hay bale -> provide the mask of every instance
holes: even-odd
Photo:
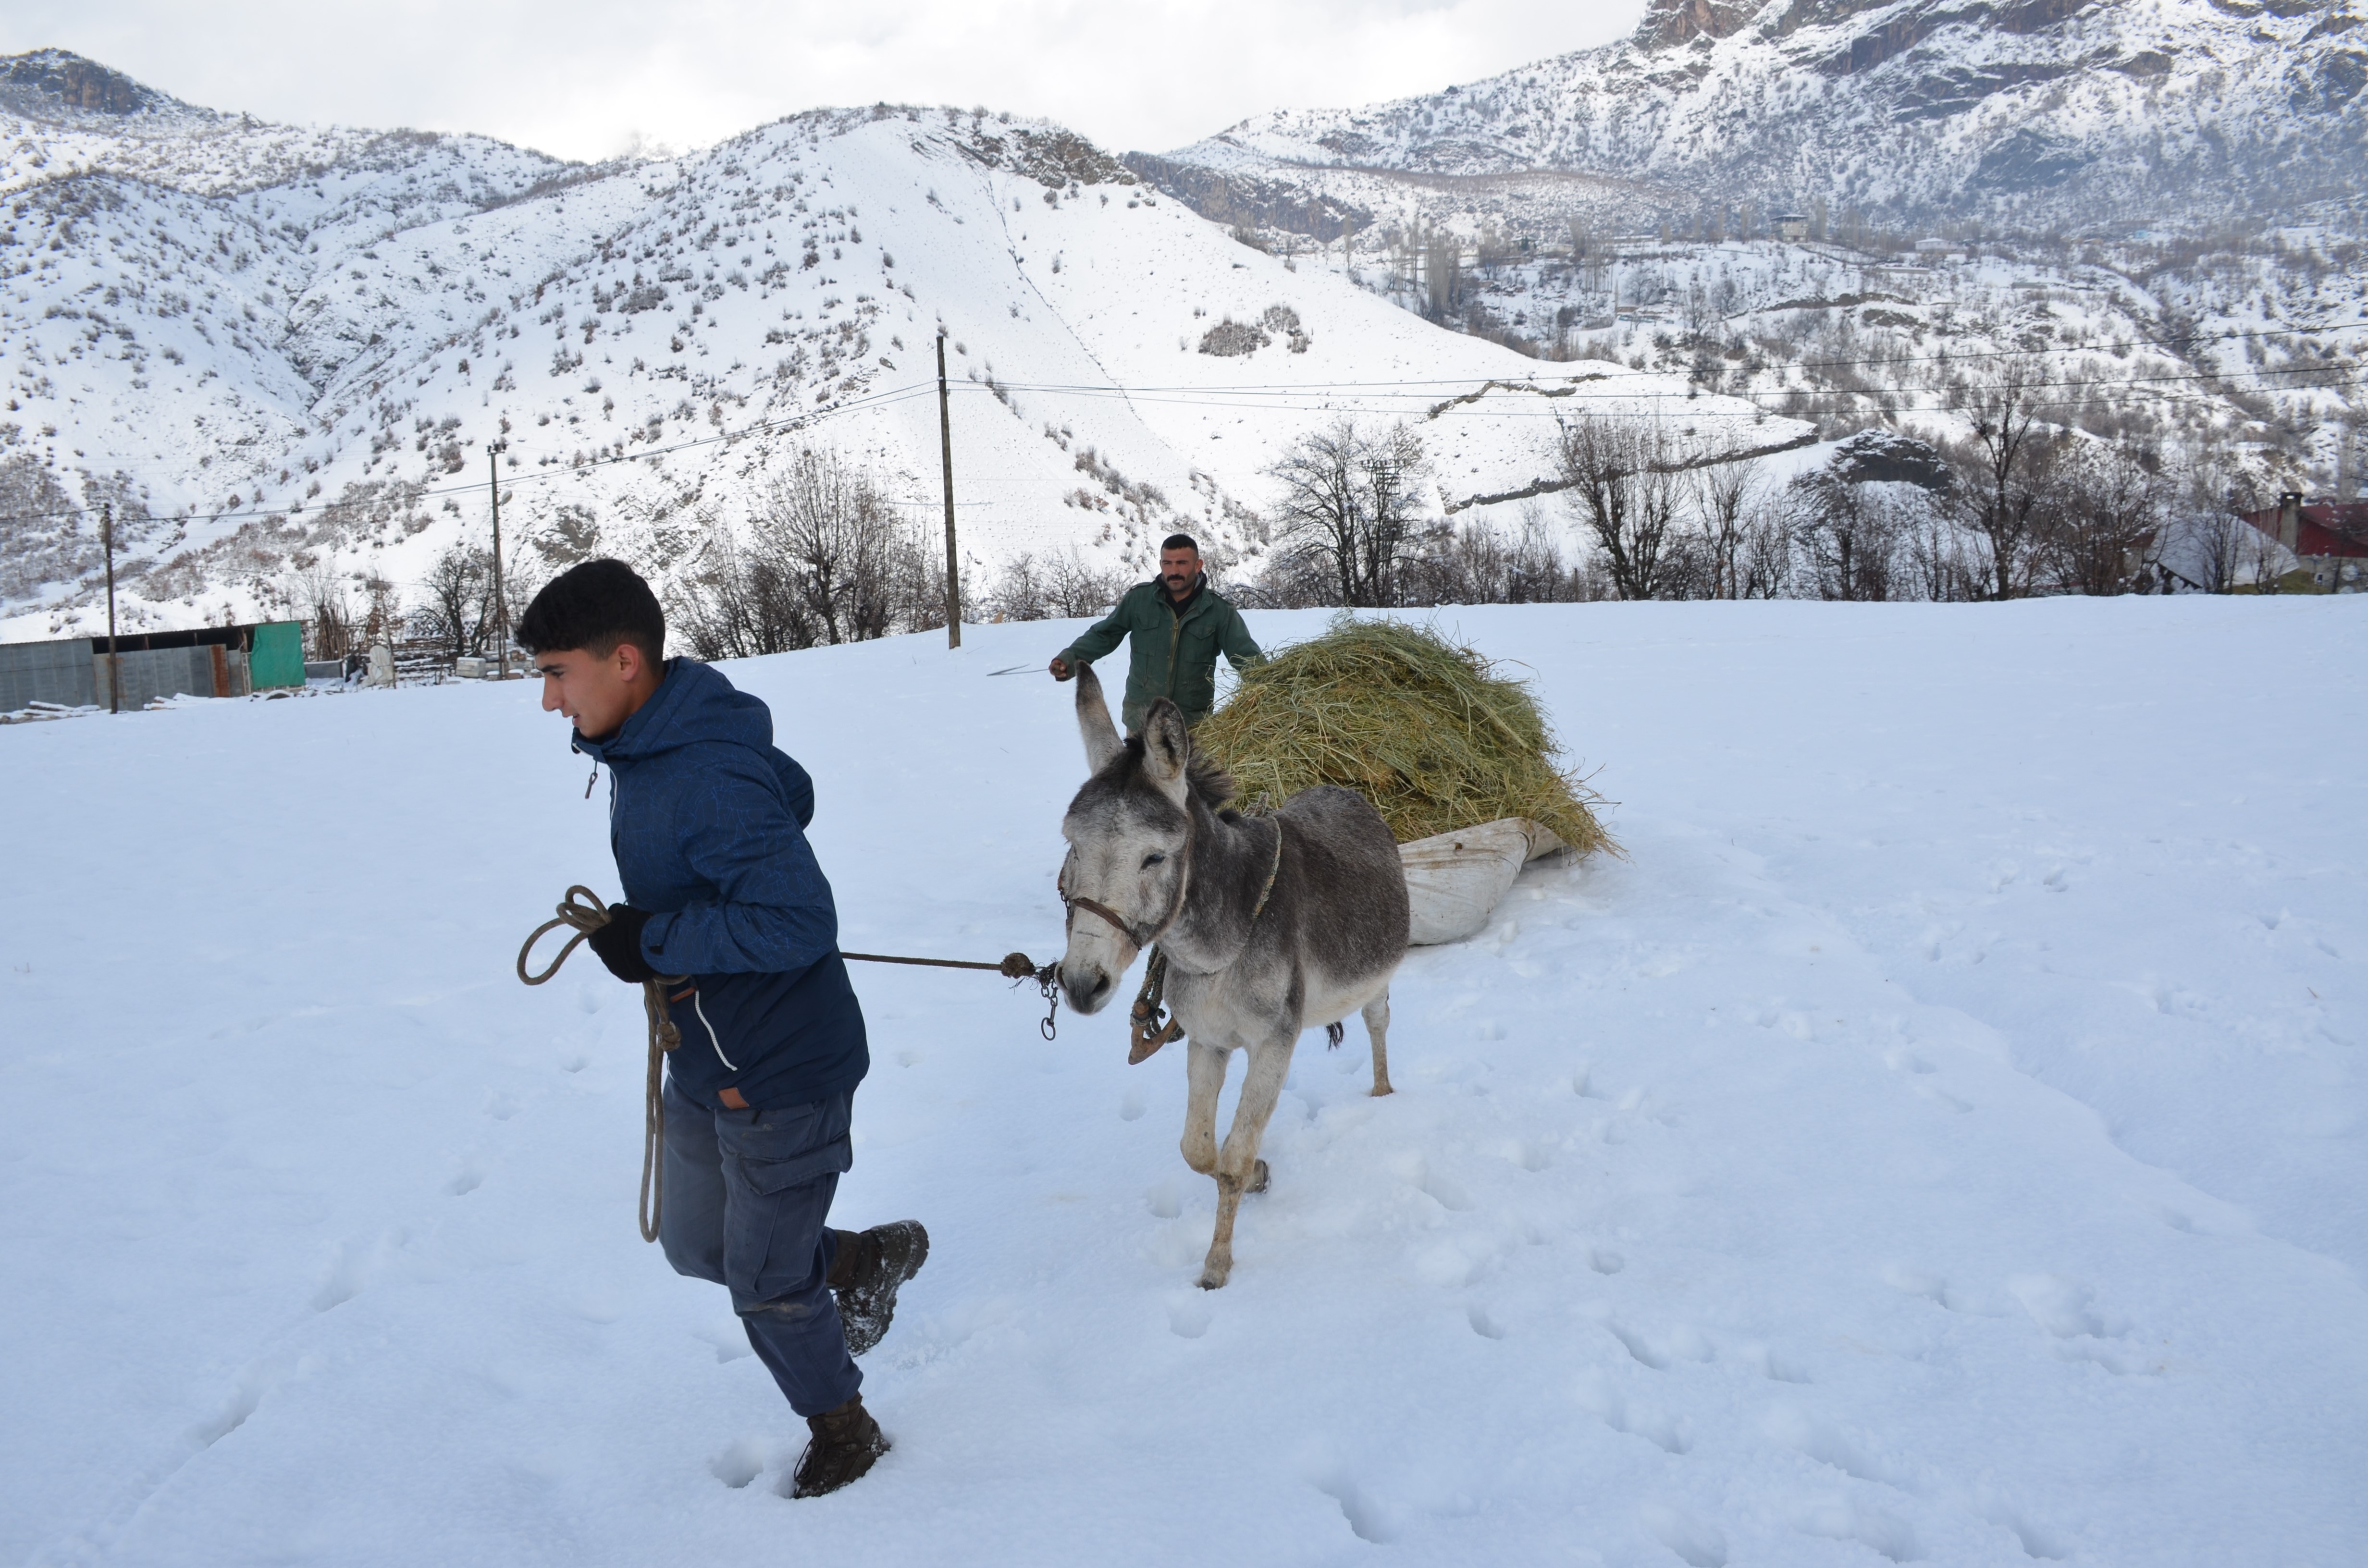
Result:
[[[1247,811],[1270,810],[1297,791],[1320,783],[1355,788],[1376,806],[1401,844],[1508,817],[1540,823],[1578,853],[1617,848],[1589,808],[1600,799],[1553,762],[1557,747],[1523,681],[1498,676],[1487,659],[1423,629],[1388,620],[1356,620],[1342,615],[1324,636],[1287,648],[1244,674],[1233,696],[1196,731],[1195,741],[1230,769]]]

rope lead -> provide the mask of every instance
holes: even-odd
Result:
[[[644,1154],[639,1205],[640,1230],[644,1242],[656,1242],[662,1209],[662,1159],[664,1132],[663,1058],[679,1045],[681,1034],[669,1017],[667,991],[687,983],[689,976],[661,976],[642,986],[648,1028]],[[521,983],[537,987],[550,981],[577,947],[611,920],[606,904],[593,890],[579,884],[570,886],[552,918],[535,928],[519,949],[515,969]],[[1056,964],[1037,965],[1023,952],[1012,952],[996,963],[842,952],[841,958],[864,961],[995,971],[1016,982],[1034,980],[1049,1009],[1039,1029],[1047,1041],[1055,1038],[1060,989]],[[564,926],[574,933],[546,967],[529,973],[529,960],[541,938]]]
[[[662,1207],[662,1154],[664,1132],[663,1057],[679,1045],[680,1034],[669,1017],[667,988],[686,983],[688,976],[662,976],[643,984],[648,1034],[644,1153],[638,1213],[641,1234],[645,1242],[657,1241]],[[569,887],[552,919],[537,927],[521,946],[516,965],[518,978],[529,986],[541,985],[552,978],[575,949],[610,920],[606,903],[591,890],[579,884]],[[537,941],[563,925],[575,931],[548,966],[537,973],[529,973],[528,960]]]

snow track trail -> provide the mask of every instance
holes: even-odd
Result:
[[[1479,937],[1411,955],[1395,988],[1394,1097],[1369,1099],[1362,1044],[1304,1040],[1267,1140],[1274,1187],[1244,1206],[1230,1287],[1194,1290],[1214,1194],[1178,1156],[1185,1085],[1172,1052],[1127,1069],[1121,1020],[1068,1016],[1046,1043],[1032,990],[930,971],[858,974],[873,1039],[839,1222],[924,1218],[934,1250],[865,1372],[894,1450],[859,1487],[814,1505],[778,1494],[803,1438],[713,1288],[677,1278],[633,1233],[643,1022],[633,991],[586,970],[529,992],[509,974],[517,942],[572,880],[612,889],[603,804],[525,684],[233,703],[0,731],[0,773],[19,826],[0,940],[0,1221],[11,1267],[0,1278],[0,1562],[33,1564],[863,1562],[1695,1564],[2344,1564],[2368,1536],[2368,1158],[2358,1051],[2368,1024],[2362,688],[2330,679],[2290,705],[2271,671],[2362,668],[2368,611],[2359,601],[2118,600],[1972,608],[1661,604],[1441,610],[1441,627],[1534,671],[1554,724],[1608,796],[1629,860],[1532,866]],[[1064,688],[986,673],[1044,656],[1066,627],[973,627],[958,654],[924,637],[731,665],[818,781],[814,837],[850,948],[977,958],[1058,943],[1057,817],[1082,768]],[[1267,646],[1316,631],[1322,616],[1251,614]]]

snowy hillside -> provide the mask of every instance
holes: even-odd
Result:
[[[37,636],[94,624],[97,503],[125,511],[131,623],[177,625],[284,606],[293,574],[315,565],[407,585],[457,537],[484,538],[488,446],[502,440],[507,531],[547,568],[605,550],[665,574],[684,565],[802,446],[824,445],[872,470],[918,520],[939,506],[934,336],[949,334],[959,512],[981,576],[1015,551],[1077,551],[1133,571],[1174,526],[1202,531],[1227,559],[1256,556],[1266,467],[1289,440],[1349,409],[1421,425],[1440,472],[1434,506],[1532,484],[1552,470],[1553,403],[1492,383],[1534,384],[1600,406],[1680,413],[1697,454],[1781,445],[1806,430],[1739,402],[1690,399],[1681,381],[1595,366],[1578,382],[1507,350],[1417,322],[1338,278],[1251,253],[1058,127],[939,110],[813,111],[671,162],[574,168],[483,140],[268,128],[175,104],[114,77],[119,110],[70,108],[63,56],[17,62],[6,228],[0,230],[0,354],[8,402],[0,427],[0,512],[13,515],[0,633]]]
[[[1430,95],[1355,109],[1279,109],[1169,155],[1171,162],[1253,182],[1294,171],[1362,171],[1374,179],[1484,190],[1505,177],[1512,209],[1557,230],[1564,211],[1601,206],[1689,215],[1709,201],[1886,212],[1912,222],[2110,233],[2133,225],[2203,224],[2358,196],[2357,168],[2368,150],[2368,20],[2350,0],[1900,0],[1872,6],[1843,0],[1655,0],[1633,37]],[[1384,187],[1371,181],[1340,187],[1344,203]],[[1544,170],[1585,176],[1568,185],[1539,177]]]
[[[2368,154],[2368,32],[2351,0],[2095,0],[2095,4],[1656,0],[1633,38],[1429,95],[1356,108],[1278,110],[1167,154],[1129,154],[1138,172],[1259,246],[1337,270],[1430,318],[1554,358],[1608,357],[1823,420],[1830,435],[1880,422],[1962,436],[1937,393],[1999,354],[2040,353],[2064,391],[2057,420],[2189,463],[2208,458],[2245,471],[2261,496],[2290,487],[2323,492],[2368,472],[2357,428],[2368,420],[2359,373],[2368,329],[2368,218],[2357,176]]]
[[[466,684],[0,728],[21,835],[1,935],[0,1184],[10,1267],[0,1274],[0,1560],[42,1565],[771,1562],[1861,1564],[2338,1565],[2368,1539],[2368,1107],[2357,1060],[2368,1006],[2361,684],[2321,686],[2306,722],[2262,694],[2257,669],[2356,669],[2368,651],[2360,601],[2195,598],[1961,606],[1656,604],[1443,611],[1449,627],[1534,671],[1553,722],[1609,797],[1630,858],[1532,869],[1481,937],[1412,956],[1396,983],[1393,1098],[1365,1098],[1362,1049],[1305,1040],[1269,1138],[1274,1187],[1245,1207],[1230,1287],[1195,1290],[1212,1193],[1179,1159],[1183,1066],[1171,1051],[1130,1069],[1115,1014],[1037,1035],[1038,1003],[991,977],[864,969],[873,1058],[838,1214],[850,1224],[917,1214],[936,1237],[864,1390],[896,1447],[869,1479],[815,1504],[777,1494],[802,1438],[714,1288],[677,1278],[633,1232],[643,1026],[635,999],[581,954],[549,989],[517,984],[513,946],[574,880],[612,890],[604,810],[530,687]],[[1064,690],[1029,674],[1071,628],[1013,624],[731,665],[819,782],[815,839],[851,948],[979,958],[1059,941],[1057,816],[1082,767]],[[1269,645],[1317,630],[1319,616],[1250,613]]]
[[[2061,251],[1997,245],[1947,253],[1928,265],[1829,242],[1636,236],[1593,241],[1581,257],[1507,256],[1461,273],[1446,310],[1436,309],[1430,279],[1401,256],[1344,259],[1337,247],[1296,263],[1332,271],[1418,312],[1528,342],[1547,359],[1590,359],[1683,376],[1701,391],[1744,397],[1776,414],[1817,421],[1831,435],[1884,424],[1935,440],[1964,439],[1970,427],[1957,387],[2017,356],[2039,365],[2049,421],[2158,453],[2176,465],[2220,456],[2251,471],[2257,494],[2331,490],[2344,472],[2368,478],[2368,403],[2358,372],[2368,353],[2368,251],[2305,224],[2256,244],[2175,255],[2173,247],[2139,239]]]

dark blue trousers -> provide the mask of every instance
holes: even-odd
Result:
[[[848,1351],[837,1306],[826,1282],[837,1247],[825,1222],[838,1175],[851,1167],[851,1092],[798,1107],[708,1110],[678,1092],[670,1077],[665,1086],[665,1129],[660,1241],[668,1261],[678,1273],[725,1285],[751,1344],[798,1415],[808,1417],[836,1408],[856,1395],[862,1378]]]

